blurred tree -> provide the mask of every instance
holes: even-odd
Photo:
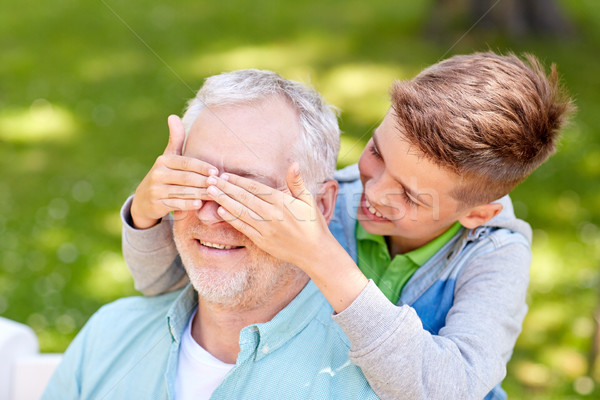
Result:
[[[574,30],[573,25],[565,14],[556,0],[436,0],[434,4],[434,8],[430,22],[427,30],[435,34],[443,34],[450,29],[458,29],[463,30],[473,28],[482,31],[489,31],[514,37],[521,37],[529,35],[565,37],[573,34]]]
[[[555,0],[469,0],[470,19],[474,23],[490,9],[488,16],[482,19],[482,28],[490,28],[503,31],[513,36],[522,36],[530,34],[565,36],[572,33],[572,26],[565,16]]]

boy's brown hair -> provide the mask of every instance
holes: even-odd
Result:
[[[455,173],[461,178],[461,182],[451,195],[465,207],[491,202],[507,194],[548,158],[555,150],[560,130],[574,109],[572,101],[560,85],[556,68],[553,63],[548,77],[542,65],[533,55],[525,54],[526,63],[513,54],[503,56],[490,52],[451,57],[424,70],[411,81],[396,81],[391,89],[392,105],[401,136],[434,163]]]

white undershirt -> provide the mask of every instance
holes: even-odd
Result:
[[[175,399],[180,400],[194,399],[195,400],[208,400],[213,392],[223,380],[225,376],[235,365],[225,363],[216,358],[204,349],[195,341],[191,335],[191,328],[192,322],[197,310],[196,309],[190,318],[182,336],[178,359],[178,363],[175,384]]]

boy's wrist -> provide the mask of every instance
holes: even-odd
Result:
[[[134,228],[137,229],[143,230],[144,229],[148,229],[152,227],[157,225],[160,221],[160,219],[158,220],[149,219],[143,218],[139,218],[141,217],[135,218],[132,213],[132,223]]]
[[[358,296],[368,284],[368,280],[353,260],[332,235],[333,241],[326,240],[320,243],[320,251],[314,251],[303,259],[298,266],[309,276],[321,291],[333,308],[336,313],[339,313],[346,309]]]
[[[333,235],[328,232],[329,234],[320,239],[315,241],[319,245],[313,246],[305,252],[298,252],[299,258],[295,264],[314,280],[318,275],[324,272],[329,268],[333,267],[332,263],[332,259],[340,258],[347,254],[345,250],[341,247]]]
[[[135,196],[134,195],[131,205],[130,212],[131,220],[132,224],[135,229],[147,229],[152,227],[156,225],[160,222],[160,219],[154,219],[145,217],[138,215],[137,207],[136,206],[137,204],[135,200]]]

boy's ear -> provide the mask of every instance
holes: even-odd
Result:
[[[336,200],[339,188],[339,183],[335,180],[328,180],[321,184],[319,188],[319,191],[315,199],[318,207],[324,216],[328,224],[333,217],[335,209]]]
[[[459,220],[460,224],[468,229],[474,229],[482,225],[490,220],[497,215],[502,211],[503,207],[500,203],[490,203],[470,208]]]

